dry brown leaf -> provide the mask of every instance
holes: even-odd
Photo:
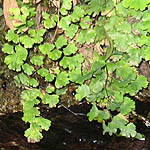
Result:
[[[10,29],[14,29],[14,28],[13,24],[14,20],[10,20],[10,14],[9,9],[12,8],[18,8],[18,4],[17,4],[16,0],[4,0],[3,4],[3,8],[5,20],[7,25]]]

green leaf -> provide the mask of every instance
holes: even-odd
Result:
[[[54,80],[54,75],[50,73],[49,72],[47,69],[43,68],[40,69],[36,72],[43,77],[45,77],[45,81],[46,80],[50,82]]]
[[[80,21],[80,18],[84,17],[85,11],[84,13],[84,9],[82,7],[76,6],[74,9],[73,14],[72,12],[71,17],[73,22],[77,22]]]
[[[104,92],[102,91],[100,93],[92,93],[92,91],[91,91],[91,94],[89,96],[88,95],[86,99],[88,102],[90,102],[90,103],[95,103],[95,102],[102,102],[101,104],[103,105],[102,103],[103,103],[103,101],[106,101],[104,100],[104,96],[105,96]],[[105,103],[105,102],[104,102]],[[105,104],[104,105],[105,105]]]
[[[61,8],[60,11],[61,14],[64,15],[64,16],[68,14],[68,12],[65,8]]]
[[[30,128],[26,130],[24,136],[26,136],[28,138],[28,142],[33,143],[39,142],[43,137],[40,131],[41,130],[39,126],[38,125],[34,123],[33,125],[33,122],[30,126]]]
[[[91,108],[89,113],[87,115],[90,122],[94,120],[94,119],[98,117],[99,111],[96,105],[97,104],[93,104],[92,108]]]
[[[83,83],[85,79],[83,75],[81,73],[81,69],[79,68],[74,69],[76,70],[71,70],[73,71],[69,73],[69,80],[76,83],[82,84]]]
[[[84,84],[81,85],[81,87],[80,85],[76,91],[78,93],[74,96],[76,97],[78,101],[80,101],[84,98],[90,94],[90,90],[89,86],[88,86]]]
[[[150,47],[146,47],[144,50],[145,60],[148,61],[150,60]]]
[[[140,46],[147,45],[148,47],[150,38],[149,36],[142,35],[144,36],[141,36],[140,40],[138,42]]]
[[[91,15],[92,13],[96,13],[94,14],[99,15],[99,14],[102,9],[104,5],[105,7],[105,2],[106,4],[105,0],[90,0],[90,2],[88,4],[88,14]]]
[[[0,8],[0,17],[3,16],[3,10],[4,9]]]
[[[51,95],[47,94],[43,97],[42,102],[45,104],[49,104],[50,109],[51,108],[56,107],[56,105],[59,101],[59,96],[57,95],[53,95],[55,94]]]
[[[32,102],[31,101],[27,101],[23,103],[23,108],[24,114],[22,120],[23,118],[23,121],[31,123],[32,121],[33,123],[33,118],[34,120],[35,116],[39,116],[40,115],[40,111],[36,108],[34,106]]]
[[[130,50],[132,51],[128,51],[130,52],[128,53],[130,57],[128,60],[130,64],[134,65],[135,66],[139,66],[140,62],[141,62],[143,57],[144,57],[144,52],[146,54],[150,55],[149,54],[148,52],[146,53],[145,52],[147,51],[143,49],[139,50],[135,49]],[[145,58],[146,60],[146,57]]]
[[[31,85],[30,84],[29,82],[30,82],[29,78],[23,73],[21,73],[17,75],[21,83],[27,86]]]
[[[47,131],[48,131],[50,126],[51,126],[51,121],[42,117],[37,117],[34,119],[34,123],[35,122],[43,129]]]
[[[120,103],[110,102],[112,103],[108,104],[107,109],[112,111],[116,110],[120,107]]]
[[[36,104],[39,104],[41,102],[39,101],[34,101],[34,99],[37,99],[35,98],[40,97],[41,99],[42,95],[42,94],[40,90],[35,88],[36,89],[24,90],[21,94],[21,98],[23,101],[24,99],[26,104],[26,101],[30,101],[34,104],[32,105]]]
[[[53,87],[48,87],[46,88],[46,92],[50,94],[54,92],[55,91],[55,87],[51,86]]]
[[[32,64],[39,66],[41,66],[43,63],[43,58],[44,60],[43,56],[33,56],[30,60]]]
[[[26,63],[23,65],[22,66],[22,67],[25,73],[29,75],[31,75],[33,73],[34,69],[34,67]]]
[[[67,10],[70,10],[72,7],[72,0],[63,0],[61,8],[63,8]]]
[[[53,60],[57,60],[61,57],[62,53],[62,52],[57,49],[53,50],[53,51],[48,53],[48,57]]]
[[[127,122],[125,116],[123,116],[123,115],[119,113],[119,114],[113,117],[112,121],[108,123],[108,126],[105,125],[105,122],[103,122],[103,134],[106,134],[104,133],[109,132],[109,135],[112,136],[112,134],[117,132],[117,129],[120,129],[125,126]]]
[[[78,49],[75,45],[74,43],[69,43],[66,48],[63,49],[65,55],[69,55],[74,54],[76,53]]]
[[[42,17],[45,19],[49,19],[50,16],[51,15],[46,12],[42,12]]]
[[[50,29],[55,27],[56,25],[57,20],[58,22],[58,15],[52,15],[50,18],[50,15],[48,13],[44,12],[42,12],[42,15],[45,20],[43,20],[44,26],[46,29]]]
[[[28,32],[32,38],[35,44],[36,43],[41,43],[43,40],[42,36],[45,34],[46,30],[44,29],[40,29],[36,31],[37,30],[32,29],[31,28]]]
[[[96,38],[98,41],[102,41],[105,37],[105,31],[104,26],[95,26],[94,29],[96,33]]]
[[[82,29],[89,29],[90,26],[92,22],[92,19],[88,16],[85,17],[81,20],[80,25]]]
[[[32,48],[33,44],[34,44],[34,40],[27,35],[22,36],[20,37],[20,41],[24,46],[26,48]]]
[[[17,34],[15,34],[14,30],[9,30],[8,33],[7,33],[5,38],[9,41],[8,42],[12,41],[16,44],[19,43],[19,35]]]
[[[104,119],[105,120],[111,119],[109,118],[111,117],[109,112],[106,110],[101,111],[103,110],[99,110],[98,117],[97,118],[98,122],[102,123]]]
[[[21,70],[21,64],[22,66],[24,62],[22,61],[25,61],[27,57],[27,53],[28,54],[26,49],[21,46],[22,45],[18,45],[15,47],[16,53],[9,55],[5,57],[5,61],[4,61],[8,66],[9,69],[16,70],[17,72]]]
[[[130,7],[128,8],[134,8],[135,10],[139,10],[140,8],[141,11],[145,10],[147,6],[150,2],[150,0],[142,1],[144,0],[123,0],[123,6],[126,8]]]
[[[130,24],[126,21],[122,21],[118,26],[117,31],[119,31],[125,33],[131,33],[131,24]]]
[[[68,66],[69,70],[74,70],[76,68],[81,68],[81,65],[84,60],[83,56],[81,55],[83,54],[78,54],[72,57],[65,57],[67,56],[63,57],[63,58],[60,62],[60,66],[64,66],[63,67],[65,70]]]
[[[92,78],[91,82],[90,83],[90,90],[95,93],[99,93],[104,87],[104,84],[101,80],[100,82],[98,75],[96,78]]]
[[[142,88],[146,88],[148,86],[148,82],[146,78],[147,77],[145,77],[141,75],[139,76],[138,76],[136,80],[132,82],[131,83],[127,88],[126,90],[128,91],[126,92],[133,96],[134,95],[140,90],[142,90]]]
[[[58,22],[58,26],[64,30],[67,30],[71,22],[71,18],[68,14],[68,16],[62,17],[59,23]]]
[[[61,95],[65,95],[67,92],[68,91],[68,87],[63,87],[65,88],[58,89],[57,88],[56,93],[59,97]]]
[[[67,72],[63,71],[64,72],[60,72],[57,76],[55,84],[56,88],[60,88],[67,85],[68,83],[69,85],[69,80]]]
[[[56,26],[56,22],[53,20],[49,18],[47,19],[46,19],[42,22],[44,22],[44,26],[46,29],[50,29],[55,27]]]
[[[65,35],[71,39],[74,37],[78,30],[78,25],[72,24],[67,28]]]
[[[62,36],[59,36],[55,43],[55,44],[58,50],[59,49],[63,47],[63,46],[67,45],[67,40],[68,39],[64,38],[63,34]]]
[[[126,138],[135,137],[137,133],[136,131],[136,127],[133,123],[129,123],[127,126],[121,127],[121,133],[119,133],[123,136],[128,137]]]
[[[114,95],[115,101],[117,103],[122,103],[123,101],[123,94],[121,92],[117,91],[116,91]]]
[[[5,53],[10,54],[14,54],[14,50],[13,46],[7,43],[6,42],[3,46],[2,51]]]
[[[94,41],[96,37],[96,33],[94,29],[89,29],[87,30],[81,30],[81,31],[78,36],[77,35],[76,42],[78,42],[80,44],[84,44],[86,41],[86,43],[90,43],[94,42]]]
[[[124,66],[117,69],[116,72],[116,76],[119,77],[121,78],[119,79],[125,80],[130,82],[131,81],[136,79],[136,71],[135,73],[134,68],[129,67],[128,65],[124,65]]]
[[[33,78],[29,80],[29,82],[30,86],[35,87],[36,87],[40,84],[39,83],[36,79]]]
[[[120,109],[121,114],[126,115],[130,113],[131,111],[135,109],[135,102],[129,98],[128,97],[124,97],[124,102],[121,104]]]
[[[45,54],[49,54],[49,52],[53,50],[55,46],[54,45],[49,43],[45,43],[45,44],[42,45],[42,43],[39,47],[39,48],[42,54],[47,55]]]
[[[150,26],[149,28],[150,24],[150,21],[144,21],[141,26],[142,31],[143,30],[147,30],[147,32],[150,32]]]

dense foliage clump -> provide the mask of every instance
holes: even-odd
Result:
[[[17,85],[23,88],[22,96],[23,112],[23,121],[30,123],[30,127],[24,132],[29,142],[39,142],[42,137],[42,130],[48,130],[52,121],[42,117],[40,110],[40,104],[48,105],[51,108],[56,107],[61,100],[61,96],[65,94],[70,84],[76,85],[76,99],[80,102],[85,99],[92,107],[90,111],[87,115],[90,121],[96,120],[103,125],[103,133],[116,134],[127,137],[142,139],[143,135],[137,133],[135,124],[129,120],[129,115],[135,111],[135,102],[131,97],[136,95],[139,91],[148,86],[147,79],[143,76],[138,74],[137,69],[142,60],[150,61],[149,45],[150,1],[121,0],[117,1],[113,0],[85,0],[80,4],[76,5],[72,0],[61,0],[55,4],[56,10],[53,14],[48,11],[44,11],[38,16],[36,5],[33,5],[31,0],[27,4],[21,3],[19,8],[11,9],[11,18],[19,21],[13,23],[14,29],[9,30],[6,36],[7,43],[4,44],[2,51],[7,54],[5,61],[9,68],[19,73],[14,77]],[[40,23],[37,23],[37,17],[41,18]],[[44,81],[44,86],[41,85]],[[116,111],[115,115],[112,114]]]

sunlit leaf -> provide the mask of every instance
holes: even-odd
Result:
[[[45,77],[45,81],[46,80],[50,82],[54,80],[54,74],[49,73],[49,71],[47,69],[43,68],[40,69],[36,72],[43,77]]]
[[[26,130],[24,135],[28,138],[28,142],[33,143],[39,142],[43,137],[40,131],[41,130],[39,126],[36,124],[32,125],[32,124],[29,126],[31,127]]]
[[[71,70],[73,71],[69,73],[69,77],[70,81],[81,84],[83,83],[85,78],[84,77],[81,72],[81,69],[77,68],[75,70]]]
[[[124,101],[120,107],[120,110],[121,114],[126,115],[130,113],[131,111],[135,109],[135,102],[129,98],[127,96],[126,98],[125,96]]]
[[[5,57],[5,61],[4,61],[8,66],[8,68],[13,70],[20,71],[21,69],[21,64],[22,66],[27,57],[27,50],[20,45],[18,45],[15,47],[16,53],[9,55]]]
[[[43,21],[44,23],[44,27],[47,29],[54,28],[56,26],[56,22],[55,21],[48,18],[49,19],[47,19]]]
[[[145,9],[150,2],[150,0],[142,1],[144,0],[123,0],[123,6],[126,8],[130,7],[128,8],[134,8],[135,10],[139,10],[140,8],[141,11],[145,10]]]
[[[121,128],[121,133],[119,133],[123,136],[130,138],[131,137],[135,137],[137,133],[136,131],[136,127],[133,123],[129,123],[128,125]]]
[[[67,28],[65,35],[71,39],[74,37],[78,30],[78,25],[72,24]]]
[[[81,65],[84,60],[83,56],[81,55],[83,54],[78,54],[72,57],[65,57],[67,56],[63,57],[63,58],[60,62],[60,66],[63,66],[64,69],[69,68],[69,70],[74,70],[76,68],[81,68]]]
[[[55,85],[57,88],[60,88],[67,85],[69,82],[69,80],[67,72],[63,71],[64,72],[60,72],[57,76],[56,80]]]
[[[39,66],[41,66],[43,63],[43,58],[44,60],[43,56],[33,56],[30,60],[32,64]]]
[[[35,117],[35,116],[39,116],[40,114],[40,112],[37,108],[33,107],[33,106],[31,101],[26,101],[23,105],[24,114],[22,120],[23,118],[23,121],[31,123]]]
[[[74,96],[76,97],[78,101],[80,101],[84,98],[90,94],[90,90],[89,86],[88,86],[84,84],[82,84],[82,85],[78,87],[76,91],[78,93]]]
[[[86,43],[90,43],[94,42],[94,41],[96,37],[96,33],[94,29],[89,29],[87,30],[81,30],[81,31],[78,36],[77,35],[76,42],[79,42],[77,43],[82,44],[86,42]]]
[[[24,90],[21,95],[21,99],[25,100],[25,104],[27,100],[28,101],[30,101],[34,104],[32,105],[36,104],[39,104],[40,101],[34,101],[34,99],[36,99],[38,97],[42,97],[42,94],[40,90],[35,88],[34,90],[34,88],[29,90]]]
[[[117,91],[116,91],[114,95],[115,101],[117,103],[122,103],[123,101],[123,94],[121,92]]]
[[[34,120],[41,128],[47,131],[48,131],[50,126],[51,126],[51,121],[42,117],[36,117]]]
[[[92,22],[92,19],[88,16],[87,16],[81,20],[80,25],[82,29],[89,29],[90,26]]]
[[[83,17],[85,13],[83,8],[82,8],[78,6],[77,5],[74,9],[73,14],[72,12],[71,17],[73,22],[78,22],[80,19],[81,18]]]
[[[104,87],[103,82],[99,80],[99,77],[95,77],[97,78],[93,78],[90,83],[90,87],[91,91],[95,93],[99,93],[103,88]]]
[[[78,49],[75,45],[74,43],[69,43],[66,48],[63,49],[65,55],[69,55],[74,54],[76,53]]]
[[[14,50],[13,46],[7,43],[6,42],[3,46],[2,51],[5,53],[10,54],[14,54]]]
[[[35,44],[36,43],[41,43],[43,41],[43,37],[41,37],[45,34],[46,30],[44,29],[40,29],[36,31],[33,29],[29,30],[28,32],[32,38]]]
[[[63,8],[67,10],[70,10],[72,7],[72,0],[63,0],[61,8]]]
[[[31,48],[33,46],[34,42],[34,40],[27,35],[22,36],[20,37],[20,41],[24,46],[26,48]]]
[[[45,55],[45,54],[49,54],[49,52],[53,50],[55,46],[54,45],[49,43],[45,43],[45,44],[42,45],[42,43],[39,47],[40,51],[41,51],[41,53]]]
[[[52,87],[48,87],[46,88],[46,92],[50,94],[51,93],[55,91],[55,89],[52,85]]]
[[[5,38],[10,42],[11,41],[13,41],[15,44],[19,43],[19,35],[14,32],[14,30],[9,30],[8,33],[7,33]]]
[[[47,94],[43,97],[42,102],[45,104],[49,104],[49,106],[50,108],[55,107],[56,107],[56,105],[59,101],[59,96],[57,95],[51,95]]]
[[[62,36],[59,36],[55,43],[56,47],[59,49],[63,47],[65,45],[67,45],[67,39]]]
[[[71,20],[70,16],[68,16],[61,18],[61,19],[58,25],[58,26],[64,30],[68,30],[67,29],[69,26],[71,22]]]
[[[33,73],[34,69],[34,67],[26,63],[22,66],[22,67],[25,73],[29,75],[31,75]]]
[[[35,87],[36,87],[40,84],[39,83],[36,79],[33,78],[29,80],[29,82],[30,86]]]
[[[48,53],[48,57],[53,60],[57,60],[61,57],[62,53],[62,52],[57,49],[53,50],[53,51]]]
[[[98,117],[99,111],[96,105],[94,104],[90,110],[91,111],[87,114],[89,121],[91,121],[97,117]]]

